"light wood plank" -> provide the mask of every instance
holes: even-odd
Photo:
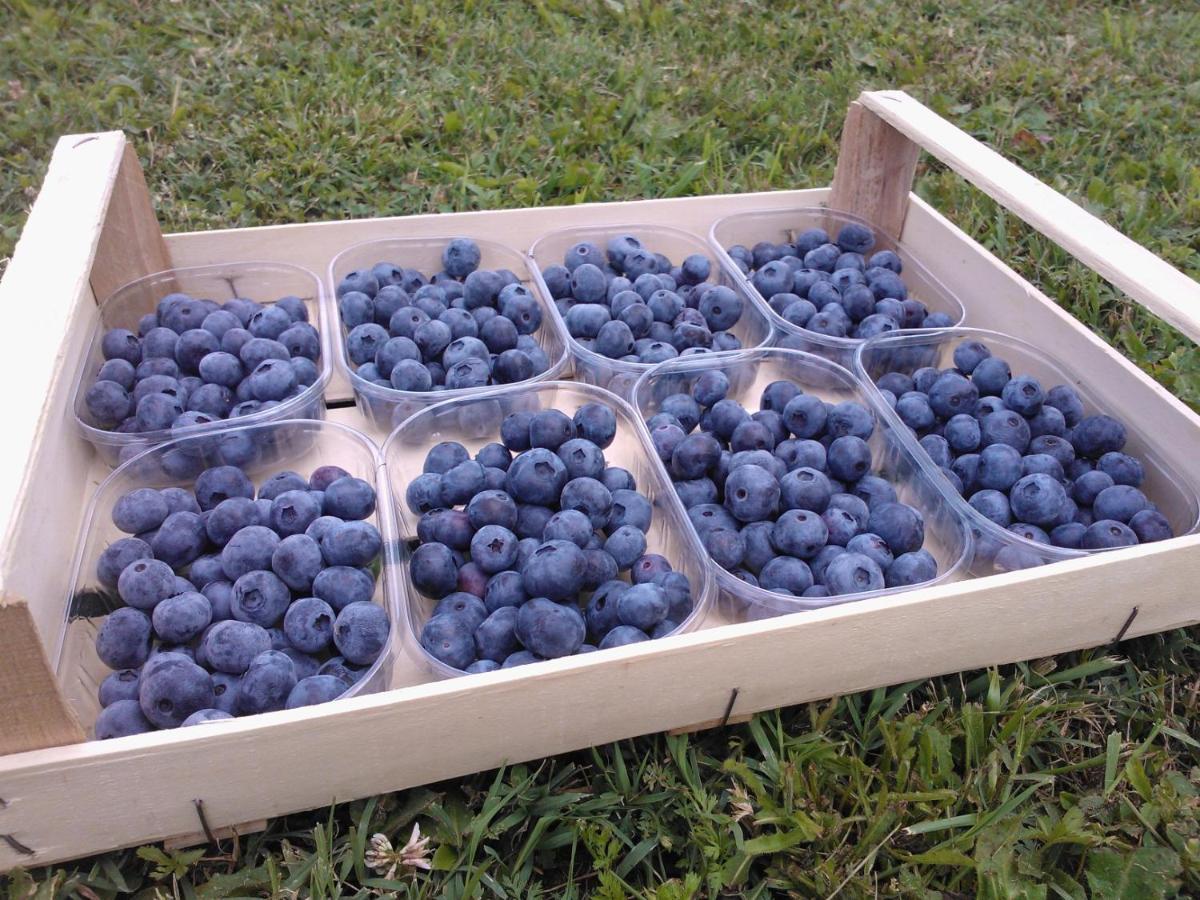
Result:
[[[852,102],[847,112],[829,202],[831,208],[859,215],[892,236],[898,235],[903,227],[917,162],[921,151],[919,147],[859,102]]]
[[[171,268],[171,262],[153,206],[146,180],[134,146],[126,141],[100,234],[90,277],[93,293],[101,303],[120,287],[137,278]]]
[[[1200,616],[1191,587],[1200,576],[1200,535],[1089,558],[777,619],[712,629],[612,651],[408,688],[323,706],[107,742],[87,743],[0,758],[0,832],[11,834],[37,853],[28,859],[0,843],[0,868],[48,862],[196,830],[193,798],[201,798],[214,828],[420,784],[722,716],[732,687],[739,687],[738,713],[761,710],[970,668],[1044,656],[1112,641],[1136,603],[1140,611],[1127,635],[1131,637],[1194,623]],[[72,809],[72,827],[62,827],[61,810]],[[227,767],[210,765],[217,758],[237,761]]]
[[[904,135],[1141,304],[1195,340],[1200,340],[1200,284],[948,121],[900,90],[861,93],[858,102]]]

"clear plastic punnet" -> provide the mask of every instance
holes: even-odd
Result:
[[[376,239],[352,245],[337,255],[330,264],[327,293],[328,317],[335,335],[333,353],[339,368],[351,383],[358,408],[381,433],[386,434],[417,411],[444,400],[474,396],[497,389],[498,385],[452,390],[446,389],[424,392],[404,391],[376,384],[358,375],[348,353],[346,339],[348,332],[338,311],[337,284],[350,272],[370,268],[381,262],[417,270],[428,278],[442,270],[442,251],[455,235],[440,237],[399,238]],[[524,255],[509,247],[488,240],[475,240],[481,251],[480,270],[508,269],[530,290],[543,313],[541,324],[533,336],[549,360],[549,369],[519,384],[526,385],[570,376],[570,357],[553,305],[537,284]]]
[[[917,509],[925,519],[925,548],[937,562],[937,577],[922,584],[826,598],[791,597],[753,586],[709,559],[708,564],[719,586],[721,610],[726,616],[755,619],[855,602],[963,578],[971,557],[971,540],[960,514],[946,505],[936,485],[923,471],[888,419],[876,416],[876,426],[868,442],[872,456],[872,471],[893,483],[899,500]],[[645,422],[659,411],[662,401],[672,394],[689,392],[702,373],[720,369],[730,381],[727,396],[751,412],[757,411],[763,389],[774,381],[788,381],[829,403],[855,401],[867,407],[868,397],[856,378],[847,369],[813,354],[787,349],[764,349],[666,361],[641,377],[635,387],[633,403],[639,414],[639,423],[645,442],[651,442]],[[661,479],[670,484],[669,474],[657,454],[651,453],[651,462]],[[690,520],[685,516],[686,525],[697,544],[700,538]]]
[[[714,263],[708,280],[732,288],[742,299],[743,311],[739,321],[729,330],[740,340],[743,350],[771,343],[772,331],[765,304],[755,301],[744,280],[736,278],[726,271],[728,267],[704,240],[685,231],[665,226],[635,225],[578,227],[552,232],[540,238],[530,249],[533,272],[545,297],[552,297],[543,276],[544,270],[554,265],[562,265],[566,251],[578,242],[589,241],[603,248],[609,239],[624,234],[632,234],[640,240],[648,250],[665,255],[677,266],[689,255],[702,254]],[[583,346],[570,335],[556,305],[552,303],[552,308],[570,348],[574,363],[576,379],[602,387],[628,400],[634,382],[653,365],[623,361],[607,357]]]
[[[321,419],[325,414],[324,394],[332,373],[330,332],[320,279],[309,270],[290,264],[267,262],[244,262],[179,268],[152,273],[122,286],[99,306],[99,319],[91,333],[76,380],[72,403],[78,428],[107,464],[114,467],[153,446],[190,434],[210,434],[229,428],[298,418]],[[162,296],[179,291],[196,298],[221,302],[242,297],[268,305],[290,295],[303,300],[311,323],[319,331],[321,358],[317,361],[318,379],[297,395],[251,415],[186,428],[137,433],[123,433],[99,427],[87,408],[86,396],[104,359],[100,344],[107,329],[124,328],[137,334],[139,318],[154,311]]]
[[[396,428],[383,447],[383,457],[395,508],[398,534],[396,572],[391,583],[397,594],[396,603],[408,609],[409,628],[407,652],[420,654],[431,672],[445,678],[464,674],[432,657],[419,644],[419,634],[437,602],[421,595],[413,585],[409,568],[411,552],[419,545],[416,537],[418,517],[405,503],[406,486],[422,472],[427,451],[441,441],[458,441],[473,455],[486,444],[500,441],[500,422],[510,413],[527,410],[557,409],[571,417],[580,406],[594,401],[611,407],[617,419],[617,436],[604,453],[607,464],[625,468],[635,477],[638,491],[650,501],[654,514],[647,534],[647,553],[659,553],[690,580],[693,611],[674,633],[692,631],[701,626],[716,591],[710,571],[704,564],[702,551],[671,486],[652,463],[653,452],[632,408],[609,392],[587,384],[567,382],[544,382],[533,385],[504,388],[487,395],[445,401],[416,414]]]
[[[1073,387],[1083,403],[1085,415],[1105,413],[1120,420],[1121,410],[1105,403],[1071,367],[1026,341],[1008,334],[980,329],[958,328],[923,332],[913,331],[883,335],[865,342],[856,353],[855,370],[877,415],[887,420],[926,474],[969,526],[974,535],[975,555],[972,568],[976,575],[1015,570],[1107,551],[1067,549],[1040,543],[1016,534],[985,517],[962,497],[884,399],[875,382],[890,371],[910,374],[920,367],[954,368],[953,351],[964,341],[979,341],[1010,364],[1013,375],[1027,375],[1037,378],[1046,390],[1064,384]],[[1193,448],[1163,448],[1148,435],[1129,429],[1125,451],[1142,462],[1146,476],[1141,490],[1168,520],[1177,536],[1195,531],[1200,523],[1200,502],[1194,485],[1188,484],[1171,461],[1171,451],[1185,451]]]
[[[903,244],[870,222],[850,214],[824,208],[814,207],[786,210],[767,210],[734,214],[718,220],[710,230],[709,239],[729,277],[738,282],[757,300],[775,330],[774,345],[816,353],[849,368],[853,363],[854,350],[863,341],[819,334],[789,322],[769,307],[769,297],[763,297],[738,267],[728,252],[728,248],[739,244],[750,247],[763,240],[778,244],[793,240],[798,233],[813,228],[823,228],[833,240],[842,226],[852,223],[868,226],[875,233],[876,243],[871,253],[890,249],[900,257],[903,268],[901,275],[912,297],[925,303],[931,313],[938,312],[947,314],[954,325],[962,324],[967,314],[963,303],[926,269]]]
[[[377,488],[377,509],[369,519],[381,532],[385,547],[375,567],[377,578],[373,601],[386,609],[392,626],[387,646],[367,672],[338,699],[389,688],[393,662],[402,628],[400,610],[392,604],[397,592],[388,584],[393,575],[384,561],[396,535],[387,485],[380,477],[381,459],[377,446],[363,434],[342,424],[312,420],[290,420],[282,422],[240,427],[170,441],[124,463],[101,482],[88,507],[72,566],[71,588],[56,654],[56,673],[66,698],[89,734],[100,710],[98,687],[111,670],[97,656],[94,639],[106,616],[124,605],[113,586],[102,583],[96,571],[102,552],[117,539],[131,537],[118,529],[111,519],[114,506],[123,495],[137,488],[192,487],[197,473],[213,465],[238,464],[259,488],[263,480],[279,470],[291,469],[306,478],[319,466],[336,465]]]

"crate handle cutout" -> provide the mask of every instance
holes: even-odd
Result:
[[[848,112],[829,206],[861,214],[895,234],[900,233],[917,158],[923,149],[1154,314],[1174,326],[1195,342],[1200,342],[1200,284],[945,119],[903,91],[862,92]]]

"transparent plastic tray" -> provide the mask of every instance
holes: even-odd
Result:
[[[358,408],[379,432],[387,433],[417,411],[444,400],[468,397],[495,390],[500,386],[422,392],[403,391],[375,384],[358,375],[348,355],[346,344],[347,330],[341,320],[337,305],[336,286],[348,272],[370,268],[380,262],[388,262],[404,268],[414,268],[429,278],[442,269],[441,253],[456,235],[442,237],[398,238],[377,239],[352,245],[337,255],[330,264],[327,294],[331,329],[335,334],[333,355],[339,368],[351,383]],[[543,320],[535,336],[550,362],[548,371],[518,384],[526,385],[570,376],[568,351],[553,304],[537,285],[524,255],[506,246],[485,240],[475,240],[481,251],[480,268],[485,270],[506,269],[511,271],[530,289],[543,312]]]
[[[571,416],[584,403],[597,402],[610,406],[617,418],[617,435],[612,445],[603,451],[608,464],[626,468],[635,477],[638,489],[651,503],[655,514],[647,538],[647,553],[659,553],[690,580],[694,606],[692,614],[681,624],[676,633],[698,629],[711,603],[714,590],[711,574],[702,562],[703,553],[670,484],[650,462],[654,454],[633,410],[623,401],[608,392],[591,385],[559,381],[504,388],[487,395],[447,401],[421,411],[400,425],[384,444],[383,454],[394,503],[399,537],[396,564],[399,574],[391,582],[399,597],[395,602],[408,608],[410,652],[420,654],[431,672],[445,678],[464,674],[435,659],[420,647],[418,633],[437,603],[422,596],[413,585],[409,569],[409,555],[416,545],[417,516],[408,509],[404,499],[408,483],[422,473],[427,450],[440,441],[460,441],[473,455],[485,444],[499,440],[500,423],[507,414],[524,410],[557,409]]]
[[[859,601],[963,578],[971,557],[971,540],[960,514],[947,506],[934,482],[921,470],[918,461],[896,433],[890,421],[876,416],[876,427],[868,443],[872,453],[872,472],[893,482],[899,500],[920,510],[925,522],[925,547],[938,563],[938,576],[924,584],[828,598],[794,598],[750,585],[708,559],[719,588],[723,614],[755,619]],[[700,374],[716,369],[725,373],[731,385],[726,397],[737,401],[750,412],[758,411],[762,389],[776,380],[792,381],[808,393],[834,403],[853,400],[868,406],[867,394],[850,371],[814,354],[786,349],[765,349],[668,360],[641,377],[635,387],[633,404],[640,414],[638,423],[645,442],[651,441],[645,421],[658,412],[662,400],[672,394],[689,391]],[[671,484],[668,472],[656,453],[649,454],[660,478]],[[700,541],[689,519],[684,519],[695,543]]]
[[[100,709],[97,693],[100,684],[111,671],[98,657],[93,643],[106,614],[124,605],[114,591],[99,583],[95,567],[102,551],[113,541],[128,536],[115,527],[110,516],[117,499],[137,487],[191,487],[195,476],[179,477],[163,470],[178,470],[171,458],[184,453],[195,458],[200,469],[227,462],[226,452],[243,453],[249,445],[255,449],[256,462],[242,466],[258,488],[263,478],[286,467],[307,477],[318,465],[337,465],[377,487],[377,510],[370,519],[380,530],[384,540],[384,560],[395,533],[387,484],[380,476],[381,456],[371,439],[347,426],[325,421],[291,420],[283,422],[233,428],[218,434],[182,438],[154,448],[115,469],[97,489],[88,508],[72,565],[71,587],[54,665],[65,696],[89,734]],[[401,632],[401,611],[392,603],[396,593],[390,586],[391,571],[382,560],[373,601],[387,608],[392,625],[387,647],[361,680],[343,694],[342,698],[387,689]]]
[[[545,297],[550,298],[550,292],[541,273],[550,266],[563,264],[564,255],[571,246],[582,241],[590,241],[603,248],[611,237],[629,233],[640,239],[648,250],[666,255],[677,266],[689,255],[701,254],[713,262],[709,281],[726,285],[738,293],[743,301],[743,312],[739,321],[730,331],[740,339],[743,350],[770,344],[773,332],[765,303],[756,302],[744,279],[734,278],[726,272],[727,267],[704,240],[690,233],[666,226],[622,225],[618,226],[586,226],[555,231],[541,237],[530,249],[534,275]],[[551,303],[560,328],[568,343],[574,362],[576,379],[602,387],[628,400],[634,383],[652,364],[625,362],[609,358],[583,347],[570,335],[556,305]]]
[[[171,269],[151,274],[124,285],[103,302],[76,379],[72,403],[78,428],[109,466],[116,466],[151,447],[183,435],[215,433],[228,428],[300,418],[321,419],[325,414],[324,392],[332,374],[330,331],[319,278],[309,270],[289,264],[266,262],[243,262]],[[86,395],[104,358],[100,345],[105,331],[118,326],[137,333],[139,317],[154,310],[161,297],[176,291],[221,303],[242,296],[268,305],[288,295],[302,298],[309,312],[309,322],[320,332],[320,356],[317,380],[300,394],[273,407],[247,416],[184,429],[125,434],[101,428],[94,423],[86,404]]]
[[[987,345],[994,355],[1009,361],[1013,374],[1032,375],[1047,389],[1063,383],[1074,387],[1083,403],[1086,414],[1107,413],[1121,419],[1121,411],[1101,402],[1083,378],[1030,343],[1008,334],[980,329],[960,328],[883,334],[864,343],[856,353],[855,368],[877,415],[886,418],[924,471],[970,527],[975,537],[974,573],[983,574],[1024,568],[1107,551],[1101,550],[1074,550],[1044,545],[1015,534],[984,517],[961,496],[886,402],[874,381],[891,370],[909,374],[923,366],[953,368],[953,350],[965,340],[978,340]],[[1151,437],[1129,429],[1125,451],[1141,460],[1145,470],[1144,493],[1160,508],[1178,536],[1195,531],[1200,523],[1200,504],[1195,487],[1182,478]]]
[[[877,241],[871,253],[890,249],[901,258],[903,269],[901,275],[912,297],[925,303],[930,312],[945,312],[955,325],[962,324],[966,315],[963,303],[927,270],[906,247],[875,225],[854,215],[824,208],[814,207],[788,210],[766,210],[730,215],[715,222],[708,236],[730,278],[737,281],[758,301],[775,330],[775,345],[812,352],[850,368],[853,363],[853,353],[862,340],[821,335],[786,321],[768,306],[769,297],[763,297],[752,284],[749,276],[743,274],[727,251],[728,247],[740,244],[750,247],[761,241],[780,243],[792,240],[798,233],[811,228],[823,228],[834,240],[842,225],[856,223],[872,228]]]

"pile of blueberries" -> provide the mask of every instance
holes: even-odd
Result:
[[[102,739],[324,702],[338,697],[363,676],[387,643],[389,625],[386,610],[372,601],[382,536],[368,519],[376,508],[374,487],[337,466],[319,466],[308,480],[290,470],[267,478],[257,490],[242,468],[220,465],[200,473],[193,490],[138,488],[122,496],[112,508],[113,523],[130,536],[111,543],[100,556],[96,571],[102,586],[115,590],[124,604],[106,617],[94,640],[99,659],[114,671],[100,685],[95,737]]]
[[[759,410],[752,414],[727,395],[731,385],[724,371],[710,370],[696,378],[689,393],[667,394],[647,423],[655,449],[667,468],[690,519],[712,559],[745,582],[789,597],[822,598],[921,583],[937,576],[936,559],[923,547],[925,526],[921,512],[899,500],[891,482],[871,472],[871,452],[867,442],[876,427],[871,411],[853,400],[830,404],[789,381],[773,381],[762,392]]]
[[[825,230],[816,227],[799,233],[791,243],[758,242],[752,249],[737,244],[726,250],[775,313],[791,324],[819,334],[839,338],[863,339],[894,330],[949,327],[955,323],[943,312],[930,313],[924,303],[908,296],[899,256],[888,249],[867,256],[876,243],[871,228],[851,222],[841,228],[834,243]]]
[[[661,555],[646,553],[653,508],[626,469],[607,465],[603,452],[616,436],[616,419],[609,406],[587,402],[571,417],[558,410],[510,413],[501,424],[502,443],[487,443],[474,458],[457,442],[439,443],[428,452],[422,473],[407,486],[406,503],[420,517],[409,569],[418,592],[438,602],[419,637],[427,653],[452,668],[476,673],[648,640],[669,634],[692,613],[690,581]]]
[[[1033,376],[1013,375],[1009,364],[978,340],[964,340],[953,350],[953,369],[919,368],[910,374],[892,371],[876,380],[886,402],[919,438],[921,446],[960,494],[985,518],[1032,541],[1072,549],[1104,549],[1172,538],[1171,525],[1139,488],[1145,476],[1141,461],[1122,452],[1128,435],[1122,423],[1108,415],[1086,415],[1078,393],[1069,385],[1044,386]]]
[[[701,254],[689,255],[676,267],[667,256],[649,251],[634,235],[622,234],[609,240],[604,251],[591,242],[578,242],[565,253],[564,264],[547,267],[541,274],[571,336],[585,348],[611,359],[650,365],[687,353],[741,349],[740,339],[729,331],[740,319],[743,311],[742,297],[728,287],[708,281],[713,268],[709,259]]]
[[[528,288],[509,270],[480,270],[481,248],[471,239],[455,238],[442,251],[442,271],[427,279],[420,271],[381,261],[369,270],[350,272],[335,288],[341,318],[346,330],[347,353],[359,376],[381,387],[413,392],[475,388],[523,381],[549,370],[550,360],[534,337],[542,323],[542,308]]]
[[[268,305],[238,297],[222,304],[175,292],[160,298],[155,311],[142,317],[135,333],[122,328],[109,329],[102,337],[101,349],[105,359],[84,399],[96,426],[122,433],[142,433],[181,428],[248,415],[299,395],[317,381],[320,340],[316,328],[309,324],[307,307],[299,297],[289,296]]]

